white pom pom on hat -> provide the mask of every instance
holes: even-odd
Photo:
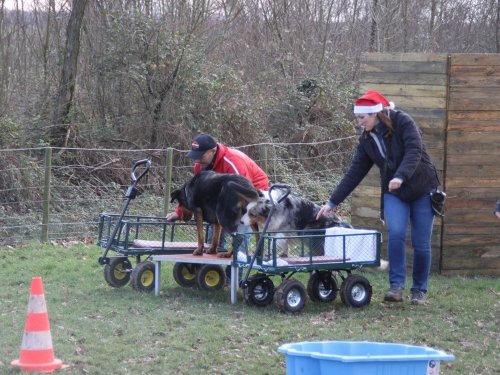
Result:
[[[358,114],[377,113],[381,111],[385,108],[394,109],[396,105],[392,102],[389,102],[383,95],[376,91],[368,91],[357,99],[354,105],[354,114]]]

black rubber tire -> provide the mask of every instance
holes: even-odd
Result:
[[[340,290],[340,294],[342,302],[348,307],[359,308],[369,304],[371,302],[372,292],[372,287],[369,282],[364,276],[351,274],[343,281]]]
[[[145,261],[137,264],[134,268],[131,274],[131,285],[134,290],[141,292],[150,292],[154,289],[155,283],[155,267],[153,263],[149,261]]]
[[[247,304],[251,306],[264,307],[270,304],[273,300],[275,290],[274,288],[274,284],[270,278],[262,274],[255,274],[249,278],[247,288],[244,289],[243,294],[244,299]]]
[[[111,286],[117,288],[125,286],[129,282],[132,266],[130,262],[127,257],[111,257],[109,263],[105,264],[104,269],[104,278],[107,283]]]
[[[302,311],[305,306],[307,299],[307,293],[305,288],[303,284],[299,281],[295,279],[286,279],[277,289],[276,294],[276,303],[280,311],[287,313],[298,313]]]
[[[196,281],[197,265],[189,263],[175,263],[173,269],[173,275],[174,279],[180,286],[185,287],[192,287],[196,285]]]
[[[334,301],[337,295],[338,289],[337,282],[331,271],[320,271],[314,270],[311,274],[308,281],[307,290],[309,297],[312,301],[319,302],[330,302]]]
[[[206,264],[198,268],[196,274],[196,283],[198,287],[202,290],[210,291],[222,289],[225,283],[225,271],[220,265]]]

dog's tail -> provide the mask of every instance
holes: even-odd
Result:
[[[386,272],[389,268],[389,263],[387,260],[381,259],[380,260],[380,266],[376,267],[363,267],[362,270],[372,272]]]
[[[259,191],[249,184],[250,185],[242,184],[241,184],[235,181],[228,181],[227,186],[235,191],[239,196],[248,201],[254,201],[258,200],[259,196]]]

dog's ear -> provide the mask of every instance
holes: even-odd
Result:
[[[273,206],[273,204],[272,204],[270,199],[266,199],[265,202],[265,206],[267,210],[270,210]],[[276,202],[275,203],[276,205]]]
[[[260,205],[260,210],[259,214],[267,218],[272,208],[272,204],[270,200],[265,198],[264,203],[261,207]]]
[[[181,197],[182,192],[180,191],[182,190],[178,189],[171,192],[170,197],[171,198],[170,203],[174,203],[174,201],[175,201],[179,202]]]

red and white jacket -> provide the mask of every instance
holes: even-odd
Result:
[[[236,174],[244,176],[250,180],[256,189],[263,190],[269,190],[269,179],[265,172],[246,154],[236,149],[228,147],[222,144],[218,143],[218,148],[215,159],[210,169],[218,173]],[[194,168],[194,174],[196,174],[202,170],[200,163],[195,163]],[[181,207],[177,207],[175,211],[181,218],[182,214]]]

